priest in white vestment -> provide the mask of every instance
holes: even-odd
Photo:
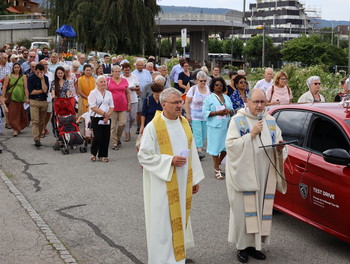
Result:
[[[139,161],[143,168],[144,201],[148,252],[148,264],[161,264],[186,263],[186,249],[194,246],[191,224],[189,215],[192,197],[192,193],[196,193],[199,188],[198,183],[205,177],[201,166],[194,140],[189,126],[186,119],[181,117],[182,105],[181,93],[177,90],[173,88],[168,88],[161,93],[160,100],[163,108],[163,112],[157,112],[152,122],[145,127],[138,156]],[[177,213],[180,219],[180,225],[176,225],[176,231],[172,225],[173,219],[172,214],[176,214],[170,206],[168,196],[174,191],[169,191],[169,184],[172,181],[175,185],[176,191],[178,199],[170,198],[178,201],[178,209]],[[163,138],[167,136],[170,140],[168,151],[172,151],[172,155],[167,154],[163,154],[162,144],[167,140]],[[178,232],[177,243],[183,244],[184,251],[182,255],[176,249],[174,232]],[[159,126],[164,126],[164,130],[159,130]],[[177,181],[174,183],[174,176],[177,177]]]
[[[227,157],[226,164],[226,181],[230,206],[230,215],[228,241],[235,244],[237,248],[237,259],[242,263],[247,262],[249,256],[262,260],[266,259],[265,254],[260,251],[262,247],[262,242],[268,243],[271,229],[272,215],[274,197],[276,188],[284,194],[287,186],[284,176],[283,167],[283,163],[287,155],[287,151],[284,145],[272,147],[258,148],[260,147],[283,142],[281,131],[276,124],[274,117],[270,116],[265,110],[266,100],[265,92],[259,89],[254,89],[249,92],[246,108],[242,108],[238,112],[231,120],[227,135],[226,142]]]

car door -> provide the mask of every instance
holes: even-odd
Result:
[[[294,197],[299,194],[299,182],[303,171],[298,167],[305,158],[307,154],[302,148],[304,144],[306,133],[311,115],[308,111],[291,109],[282,109],[272,115],[276,118],[276,123],[282,132],[282,136],[285,141],[298,140],[298,143],[287,146],[288,150],[288,156],[284,164],[285,175],[287,182],[287,194],[282,194],[276,191],[275,207],[282,210],[286,209],[290,211],[294,211]]]
[[[303,216],[313,220],[315,224],[324,226],[340,233],[349,235],[349,208],[348,208],[350,197],[350,182],[349,167],[331,164],[323,160],[322,152],[328,149],[339,148],[349,151],[349,139],[347,135],[340,125],[333,119],[325,115],[313,112],[303,151],[299,152],[298,162],[292,165],[301,172],[301,177],[299,187],[299,194],[294,195],[294,211]],[[318,226],[322,229],[324,227]]]

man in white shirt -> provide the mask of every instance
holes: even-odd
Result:
[[[130,130],[136,118],[136,114],[138,105],[138,97],[137,92],[141,91],[140,90],[139,83],[137,76],[131,73],[131,65],[128,63],[123,63],[122,66],[123,75],[122,77],[126,79],[127,79],[129,86],[128,86],[130,93],[130,110],[127,114],[127,120],[125,128],[125,140],[126,142],[130,141],[131,137]]]
[[[264,76],[265,78],[258,81],[254,87],[254,88],[258,88],[262,90],[266,93],[268,88],[272,86],[273,84],[273,82],[274,72],[272,68],[266,68],[265,71]]]
[[[175,65],[172,69],[170,73],[170,79],[174,82],[174,86],[175,88],[178,87],[178,77],[181,72],[183,72],[183,69],[181,65],[182,64],[187,61],[186,60],[185,58],[180,58],[179,60],[179,64]]]
[[[152,78],[150,72],[148,71],[144,68],[145,64],[143,60],[144,59],[138,59],[135,64],[136,68],[132,73],[132,74],[136,75],[139,81],[140,91],[139,96],[139,100],[136,118],[137,128],[136,134],[139,134],[139,132],[141,124],[141,117],[142,105],[142,101],[140,97],[141,93],[146,85],[152,82]]]

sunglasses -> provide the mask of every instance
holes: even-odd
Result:
[[[248,84],[248,82],[246,81],[241,81],[237,83],[241,84]]]
[[[321,83],[314,83],[314,85],[321,85]]]
[[[208,82],[205,80],[199,80],[199,82]]]
[[[215,84],[216,87],[223,87],[223,85],[221,84]]]

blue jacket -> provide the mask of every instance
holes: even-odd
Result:
[[[207,122],[207,126],[216,127],[222,127],[223,123],[227,124],[227,120],[226,119],[230,119],[230,115],[227,115],[225,119],[219,119],[215,116],[209,117],[210,112],[215,112],[216,110],[217,112],[216,107],[221,105],[214,93],[213,93],[208,96],[205,99],[203,103],[203,116],[204,118]],[[228,109],[233,110],[232,103],[230,99],[227,95],[223,94],[225,101],[225,105],[226,109]]]

